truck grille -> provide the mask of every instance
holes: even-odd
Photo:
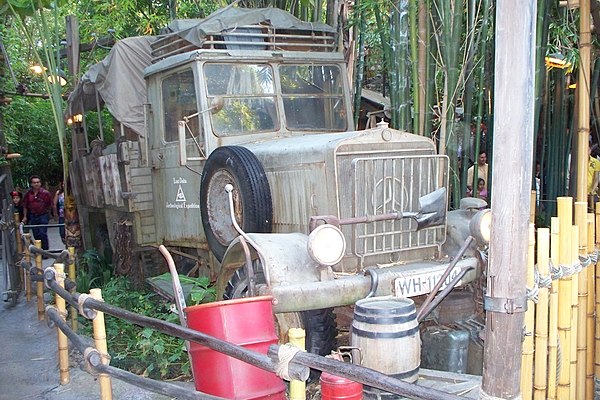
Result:
[[[412,156],[403,156],[355,157],[341,156],[337,157],[338,175],[338,188],[340,195],[339,212],[341,218],[369,216],[395,212],[417,212],[419,208],[419,198],[440,188],[447,186],[448,157],[428,154],[414,156],[414,151]],[[360,257],[362,265],[367,257],[377,257],[371,262],[383,263],[405,259],[424,256],[424,252],[417,256],[414,250],[429,248],[438,248],[445,240],[445,224],[416,231],[416,222],[408,218],[398,220],[384,221],[356,224],[344,227],[344,232],[348,240],[349,253]]]

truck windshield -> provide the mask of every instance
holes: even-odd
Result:
[[[347,127],[346,122],[342,77],[337,65],[284,65],[279,68],[283,101],[287,128],[293,130],[345,131]]]
[[[272,67],[266,64],[211,64],[205,64],[204,71],[206,79],[209,104],[215,108],[212,114],[213,129],[217,135],[228,136],[245,134],[254,132],[275,131],[279,129],[279,120],[276,107],[273,71]]]
[[[214,132],[219,136],[232,136],[258,132],[278,131],[280,127],[280,111],[278,107],[277,94],[281,92],[280,99],[284,108],[284,119],[287,129],[298,131],[325,131],[330,132],[343,131],[347,129],[346,109],[341,71],[337,65],[279,65],[280,84],[276,83],[273,66],[265,64],[205,63],[204,68],[209,105],[212,109],[211,115]]]

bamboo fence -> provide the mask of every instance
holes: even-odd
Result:
[[[596,317],[600,311],[600,282],[598,282],[597,255],[600,242],[600,225],[600,203],[596,208],[596,214],[587,213],[587,202],[575,202],[569,197],[559,197],[557,201],[558,217],[552,217],[550,228],[537,228],[534,252],[531,231],[530,240],[527,288],[528,304],[534,311],[528,310],[525,316],[525,335],[523,344],[521,389],[522,399],[559,399],[591,400],[598,397],[595,392],[600,392],[600,322]],[[528,336],[535,326],[533,339]]]

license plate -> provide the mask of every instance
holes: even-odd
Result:
[[[394,283],[395,293],[396,297],[411,297],[430,293],[431,291],[442,277],[447,267],[447,264],[440,269],[431,270],[423,272],[419,271],[413,271],[409,272],[404,276],[395,279]],[[460,272],[462,268],[455,266],[443,283],[440,290],[446,287]]]

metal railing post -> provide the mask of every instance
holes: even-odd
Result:
[[[60,384],[65,385],[69,383],[70,377],[69,366],[68,343],[67,337],[58,327],[57,330],[59,364],[60,378]],[[56,306],[59,312],[61,319],[65,322],[67,313],[66,310],[66,300],[56,293],[55,300]],[[64,264],[56,263],[54,267],[56,271],[56,282],[60,287],[64,288],[65,275],[64,272]]]
[[[102,364],[109,365],[109,357],[107,348],[105,324],[104,319],[104,312],[97,312],[96,316],[93,320],[93,333],[95,342],[95,346],[102,356]],[[100,374],[99,379],[101,396],[101,400],[112,400],[112,388],[110,375],[104,374]],[[90,297],[99,301],[103,301],[101,291],[101,289],[90,289]]]
[[[37,296],[38,320],[44,320],[45,311],[43,295],[44,289],[44,285],[42,281],[37,281]],[[39,275],[43,275],[42,255],[37,253],[35,257],[37,274]],[[35,247],[41,249],[42,245],[41,240],[35,240]]]

